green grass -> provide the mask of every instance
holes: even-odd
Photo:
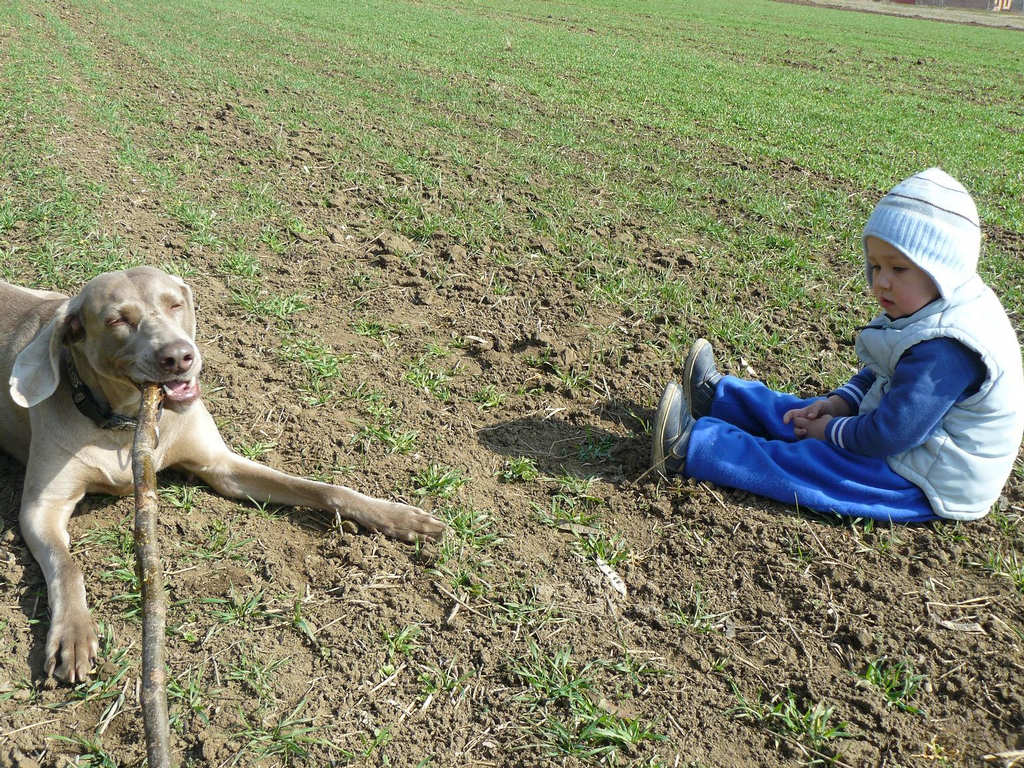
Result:
[[[446,402],[451,401],[452,395],[449,384],[451,377],[449,372],[430,365],[430,355],[424,355],[411,363],[405,374],[405,380],[424,393],[431,395],[441,401]]]
[[[499,407],[505,402],[507,395],[499,390],[493,384],[488,384],[475,391],[471,396],[471,400],[476,403],[481,411],[484,411]]]
[[[464,595],[480,597],[489,594],[493,589],[489,573],[494,565],[494,550],[502,545],[504,539],[495,529],[493,517],[488,511],[464,505],[454,505],[449,502],[440,508],[437,513],[450,528],[451,533],[442,540],[432,567],[432,572],[455,592]]]
[[[615,438],[611,435],[598,435],[589,430],[587,436],[580,444],[577,450],[577,454],[580,461],[587,462],[597,462],[609,460],[616,443]]]
[[[878,193],[912,170],[940,162],[976,191],[985,221],[1014,232],[1024,226],[1021,180],[1011,172],[1021,147],[1013,105],[1019,102],[1019,83],[1004,76],[1017,62],[1013,33],[746,1],[742,7],[658,1],[643,10],[659,19],[653,27],[627,3],[610,1],[560,7],[564,26],[539,23],[550,10],[538,1],[449,7],[376,1],[352,10],[339,26],[330,3],[314,1],[294,10],[266,0],[220,15],[218,25],[185,35],[198,8],[212,18],[224,0],[191,1],[160,14],[136,0],[114,14],[100,8],[98,19],[142,64],[167,82],[190,78],[217,103],[232,102],[231,119],[268,138],[264,156],[277,159],[288,151],[274,125],[292,129],[304,123],[324,135],[344,137],[356,152],[378,158],[414,181],[406,189],[388,189],[376,212],[415,240],[441,230],[473,246],[535,232],[556,243],[538,257],[561,269],[568,253],[580,282],[592,295],[645,316],[703,316],[709,333],[737,348],[767,349],[780,340],[758,318],[759,310],[790,305],[815,314],[829,306],[810,287],[833,276],[821,253],[840,255],[856,274],[855,234]],[[258,172],[249,164],[222,194],[167,199],[166,209],[191,241],[235,260],[229,271],[254,277],[256,262],[239,263],[230,246],[239,229],[274,253],[289,254],[296,238],[316,233],[317,225],[281,201],[286,178]],[[111,150],[127,170],[165,181],[168,191],[203,164],[227,157],[224,149],[196,130],[187,152],[170,144],[168,108],[153,95],[90,109],[91,117],[116,138]],[[118,75],[105,69],[90,43],[50,16],[60,40],[56,55],[8,66],[11,81],[42,90],[49,101],[10,96],[13,112],[39,145],[46,142],[45,122],[67,129],[60,106],[92,92],[103,93]],[[656,242],[682,241],[697,253],[699,272],[714,254],[714,279],[698,297],[681,278],[638,267],[620,242],[588,238],[587,233],[625,220],[644,221]],[[37,221],[46,229],[79,219],[68,237],[46,238],[51,245],[93,231],[104,190],[65,182],[65,203],[48,215],[34,201],[53,186],[45,177],[16,188],[3,218]],[[445,178],[451,198],[470,201],[428,212],[420,195],[443,184],[427,150],[459,169],[542,181],[543,196],[526,212],[496,208],[459,175]],[[286,318],[306,305],[303,296],[270,297],[236,287],[235,301],[254,318]],[[70,265],[67,246],[54,253],[14,254],[21,270],[30,262],[39,281]],[[1023,269],[994,244],[988,277],[1010,291],[1019,283]],[[7,14],[25,25],[17,43],[27,51],[51,49],[44,25],[26,22],[17,3]],[[362,114],[390,114],[395,125],[416,127],[382,137],[364,129]],[[555,374],[571,393],[588,385],[585,369],[558,366]],[[344,78],[323,78],[320,73],[343,68],[352,50],[364,51],[364,67]],[[111,256],[84,260],[90,270],[128,257],[112,240],[99,246]],[[511,31],[495,26],[494,15],[514,11],[528,21]],[[443,41],[451,27],[460,29],[460,55],[454,58]],[[56,88],[50,78],[76,67],[87,73]],[[338,158],[337,169],[356,183],[371,182],[365,171],[347,169]],[[772,295],[757,301],[745,286],[773,283]],[[749,317],[728,310],[740,295],[749,302]],[[318,30],[315,46],[290,26]],[[349,111],[317,110],[322,103],[351,104]],[[836,316],[841,330],[852,331],[857,319]],[[606,42],[595,46],[581,29],[594,29]],[[788,40],[801,39],[798,67]],[[949,94],[985,93],[984,98],[952,99]],[[246,76],[239,74],[238,51],[245,51]],[[727,216],[708,203],[727,200]],[[267,95],[262,82],[279,86]],[[937,71],[945,87],[934,88]]]
[[[635,557],[629,548],[628,543],[619,535],[608,536],[600,534],[598,535],[585,535],[578,537],[575,544],[578,552],[586,558],[602,561],[611,566],[634,561]]]
[[[387,342],[402,331],[399,327],[391,323],[368,319],[363,319],[353,323],[352,327],[357,334]]]
[[[305,297],[299,294],[277,295],[266,295],[261,291],[240,289],[233,292],[232,301],[244,310],[248,317],[259,320],[267,320],[286,321],[299,312],[307,310],[309,306]]]
[[[247,458],[254,460],[259,460],[265,456],[277,446],[277,443],[273,441],[266,441],[255,440],[241,443],[236,446],[237,452]]]
[[[598,478],[594,475],[580,476],[566,472],[562,474],[551,478],[559,488],[560,493],[582,504],[595,504],[601,502],[600,498],[592,493],[592,488]]]
[[[222,258],[220,264],[222,269],[225,274],[247,279],[255,278],[260,274],[261,268],[260,262],[256,256],[250,253],[243,251],[231,251]]]
[[[1000,550],[990,549],[983,564],[985,569],[997,576],[1007,579],[1019,592],[1024,593],[1024,557],[1014,549],[1006,550]]]
[[[78,754],[75,764],[88,768],[119,768],[119,763],[115,756],[105,750],[101,739],[92,739],[84,737],[67,738],[63,737],[55,737],[59,740],[74,746]]]
[[[170,677],[167,681],[167,695],[170,726],[176,730],[183,730],[187,720],[198,719],[203,725],[209,725],[209,712],[211,703],[203,685],[204,669],[190,670],[177,677]]]
[[[407,454],[415,447],[418,436],[418,432],[414,430],[397,430],[390,424],[384,424],[368,424],[363,426],[355,436],[355,440],[365,446],[374,441],[379,442],[391,453]]]
[[[816,186],[819,176],[843,180],[849,187],[881,191],[895,180],[889,157],[902,161],[896,175],[939,161],[977,190],[985,216],[1000,226],[1020,227],[1019,181],[1003,169],[1012,167],[1013,147],[1003,128],[1013,124],[1014,85],[999,74],[1013,62],[1013,46],[1005,32],[929,26],[908,39],[909,20],[856,16],[824,34],[816,20],[822,12],[797,6],[726,12],[709,3],[653,5],[661,23],[651,31],[623,5],[610,2],[564,8],[566,17],[581,26],[612,30],[610,40],[631,45],[585,46],[582,57],[566,55],[582,42],[575,31],[527,24],[496,40],[489,9],[388,6],[389,25],[381,25],[375,3],[352,12],[341,29],[332,21],[328,4],[312,3],[283,17],[316,28],[341,51],[354,46],[369,51],[368,67],[355,78],[318,80],[308,47],[267,18],[280,8],[267,1],[224,21],[231,47],[218,38],[206,40],[204,66],[193,73],[203,85],[218,90],[246,85],[233,76],[233,51],[266,39],[289,56],[252,55],[252,67],[295,91],[269,100],[253,87],[246,95],[259,100],[264,120],[278,114],[286,126],[304,117],[323,132],[350,137],[414,179],[421,190],[436,189],[440,179],[422,155],[427,144],[447,158],[490,157],[485,142],[494,136],[514,178],[538,169],[548,191],[531,214],[519,222],[507,209],[496,218],[484,201],[427,215],[412,189],[384,200],[398,228],[416,239],[439,229],[473,242],[526,230],[553,237],[560,248],[550,261],[577,250],[611,265],[583,269],[579,278],[594,293],[647,314],[700,310],[717,336],[735,344],[776,342],[758,323],[715,309],[729,297],[729,280],[699,300],[680,285],[631,266],[615,246],[586,244],[582,231],[627,216],[650,221],[659,239],[691,232],[698,247],[735,261],[726,278],[768,279],[778,284],[778,303],[792,299],[814,311],[822,307],[805,288],[825,274],[813,253],[853,234],[873,200]],[[311,96],[395,114],[396,123],[423,127],[381,143],[343,115],[312,112],[299,100]],[[262,235],[276,253],[288,250],[289,232],[313,229],[275,201],[275,181],[270,178],[257,186],[259,203],[248,210],[277,220]],[[196,43],[187,38],[155,39],[145,7],[128,4],[141,29],[117,31],[152,66],[163,69],[160,50],[190,51]],[[932,88],[930,70],[952,71],[950,89],[985,89],[985,102],[962,102],[953,113]],[[174,209],[193,235],[218,229],[214,206],[191,201]],[[455,65],[431,32],[456,25],[463,31],[465,49]],[[703,202],[710,197],[726,200],[756,228],[726,225]],[[123,105],[114,114],[124,130],[152,114],[142,105]],[[801,68],[794,67],[778,32],[802,36]],[[454,131],[437,127],[433,103],[450,104]],[[564,387],[573,390],[585,384],[584,372],[557,368]],[[774,162],[784,169],[794,157],[809,174],[763,175]],[[542,148],[586,146],[587,164]],[[576,191],[603,188],[609,200],[602,206]],[[387,73],[414,62],[416,72],[398,81]],[[852,55],[862,63],[857,73],[835,65]],[[339,66],[330,45],[316,67]],[[242,298],[254,315],[274,311],[246,297]],[[413,29],[418,43],[408,48],[394,44]],[[749,67],[749,46],[768,66]],[[500,82],[501,91],[481,91],[476,82]],[[758,135],[760,156],[751,156],[749,135]],[[626,131],[639,124],[654,128],[632,138]],[[528,3],[515,9],[529,17],[541,8]],[[810,235],[795,235],[795,225],[811,222]],[[370,85],[381,80],[395,85],[383,94]],[[864,34],[869,28],[875,43],[865,52]],[[525,133],[536,140],[523,145],[514,138]],[[532,67],[512,68],[526,54]],[[975,46],[986,49],[985,58],[970,55]],[[925,125],[910,115],[932,113]],[[528,111],[509,109],[525,101]],[[635,74],[623,81],[623,67]],[[632,183],[598,181],[630,178]],[[913,65],[925,56],[930,66]]]
[[[383,634],[387,650],[388,658],[392,660],[399,655],[409,656],[417,649],[421,647],[417,639],[422,632],[422,628],[414,623],[394,632],[384,631]]]
[[[134,552],[134,541],[132,529],[126,523],[119,526],[93,528],[85,533],[81,538],[76,549],[86,551],[95,548],[104,553],[101,557],[103,565],[99,575],[103,582],[113,582],[118,585],[115,594],[109,598],[110,602],[118,605],[122,616],[127,619],[141,616],[142,605],[139,578],[136,572],[136,560]]]
[[[506,459],[498,475],[500,479],[506,482],[530,482],[536,479],[539,475],[539,471],[536,465],[536,461],[529,457],[521,456]]]
[[[201,601],[210,605],[222,606],[209,612],[212,618],[221,624],[232,625],[244,623],[248,621],[266,616],[264,593],[261,589],[255,590],[244,596],[232,588],[228,598],[205,598]]]
[[[161,502],[185,514],[191,512],[195,506],[198,490],[197,486],[184,484],[172,483],[165,481],[160,484],[157,493]]]
[[[582,501],[577,497],[561,494],[554,494],[545,507],[535,502],[531,502],[531,506],[542,524],[556,527],[561,524],[573,524],[587,526],[599,521],[599,516],[591,504]]]
[[[428,668],[420,673],[417,679],[421,686],[420,698],[426,707],[431,699],[447,694],[450,700],[457,701],[468,691],[467,681],[473,677],[472,671],[459,674],[452,664],[445,668],[439,667]]]
[[[242,559],[245,548],[252,542],[252,539],[242,536],[221,519],[213,518],[205,529],[205,541],[191,550],[191,554],[199,560],[220,560],[224,559],[233,560]]]
[[[538,632],[564,623],[569,620],[556,604],[541,599],[536,588],[520,585],[516,590],[501,602],[497,616],[501,621],[505,621],[519,629],[525,628],[535,640]]]
[[[296,363],[301,369],[304,380],[301,390],[305,396],[306,403],[315,406],[329,405],[338,395],[336,385],[341,378],[344,365],[351,360],[351,356],[339,355],[328,346],[318,341],[293,335],[285,339],[280,354],[284,360]]]
[[[905,661],[892,661],[885,656],[869,661],[862,675],[863,679],[867,681],[877,688],[889,704],[907,712],[918,714],[924,714],[923,710],[911,703],[920,689],[924,676],[915,673],[912,665]]]
[[[451,497],[469,480],[462,471],[456,468],[448,467],[438,464],[430,464],[427,468],[417,473],[413,478],[413,493],[418,496],[432,496],[443,499]]]
[[[617,716],[609,702],[598,695],[599,686],[595,665],[574,663],[570,649],[562,648],[548,653],[531,643],[527,653],[511,662],[511,671],[524,687],[518,698],[534,711],[538,719],[534,731],[544,739],[541,746],[546,755],[557,759],[573,758],[616,765],[645,741],[659,741],[665,738],[653,725],[639,718]]]
[[[452,537],[457,539],[477,550],[481,550],[494,546],[503,539],[494,529],[493,516],[485,510],[464,506],[447,506],[442,512],[442,517],[449,526],[452,532]]]
[[[736,719],[756,724],[804,749],[808,764],[833,765],[840,761],[837,742],[851,736],[845,723],[831,723],[834,708],[820,701],[814,702],[803,700],[791,691],[767,701],[750,702],[735,689],[734,693],[738,703],[730,712]]]
[[[706,590],[698,584],[692,584],[689,590],[690,599],[686,604],[674,600],[670,601],[667,617],[672,624],[685,627],[694,632],[701,634],[719,631],[728,612],[714,612],[709,609],[709,600],[706,594]]]
[[[242,751],[229,763],[234,765],[245,752],[250,752],[257,760],[273,758],[280,764],[289,764],[296,760],[304,761],[309,758],[311,747],[323,747],[334,753],[338,748],[322,735],[322,728],[314,723],[313,719],[302,714],[307,702],[303,697],[292,709],[258,719],[248,717],[243,713],[239,713],[243,727],[231,735],[243,743]]]

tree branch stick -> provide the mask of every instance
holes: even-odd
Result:
[[[141,700],[149,768],[170,768],[170,736],[166,691],[165,645],[166,604],[163,582],[163,574],[156,534],[156,522],[158,511],[155,471],[152,453],[157,444],[157,421],[164,390],[159,385],[144,385],[132,453],[132,458],[136,511],[134,529],[135,552],[141,587],[143,618],[143,644]]]

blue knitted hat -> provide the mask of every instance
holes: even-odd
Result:
[[[866,237],[873,236],[891,244],[933,279],[942,297],[947,297],[976,273],[981,241],[980,222],[975,204],[971,196],[959,182],[936,166],[916,174],[902,181],[890,190],[876,206],[863,230],[866,275],[870,287],[872,279],[870,266],[867,262]]]

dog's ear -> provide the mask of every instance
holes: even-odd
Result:
[[[59,366],[61,350],[65,342],[79,340],[85,333],[79,314],[81,301],[76,297],[63,303],[54,316],[16,357],[9,382],[11,399],[21,407],[30,408],[50,397],[56,391],[59,381]]]

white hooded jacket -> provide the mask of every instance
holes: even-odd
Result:
[[[1024,432],[1024,376],[1018,339],[1000,301],[976,274],[950,294],[931,303],[912,315],[893,320],[882,314],[860,333],[855,346],[859,359],[877,375],[874,383],[862,400],[859,410],[861,414],[874,410],[889,387],[893,373],[902,355],[914,344],[939,337],[953,338],[979,354],[988,375],[976,393],[954,405],[944,416],[938,429],[922,444],[886,459],[891,469],[923,490],[937,516],[966,521],[983,517],[998,498],[1013,467]]]

